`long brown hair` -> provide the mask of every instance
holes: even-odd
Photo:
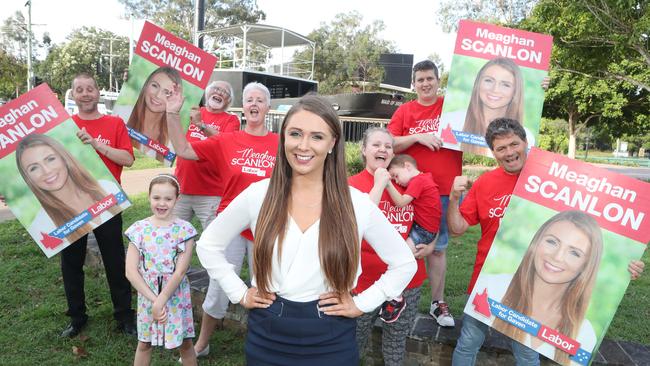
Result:
[[[255,242],[253,254],[254,262],[254,271],[258,288],[262,293],[267,294],[270,287],[273,252],[276,239],[278,243],[278,257],[280,257],[288,218],[288,199],[291,195],[292,169],[288,162],[284,147],[286,125],[295,113],[303,110],[316,114],[324,120],[331,130],[336,140],[331,154],[327,155],[324,165],[322,207],[318,245],[320,262],[328,286],[340,294],[348,291],[352,288],[357,272],[359,260],[359,242],[357,225],[346,175],[344,141],[340,123],[335,111],[323,98],[313,95],[307,95],[295,104],[284,118],[281,130],[276,164],[272,174],[267,192],[261,207],[255,232]]]
[[[511,73],[515,79],[514,86],[515,90],[511,101],[509,104],[504,117],[516,120],[521,122],[523,117],[523,79],[519,68],[512,60],[502,57],[497,57],[487,62],[480,70],[476,77],[473,88],[463,128],[463,131],[482,136],[484,136],[488,125],[484,123],[483,103],[480,99],[480,85],[483,74],[486,69],[494,65],[500,66]]]
[[[18,170],[24,180],[54,224],[59,227],[72,219],[80,213],[74,210],[64,202],[50,193],[39,188],[30,178],[26,173],[21,163],[22,156],[26,150],[38,146],[48,146],[53,149],[55,153],[59,155],[65,164],[68,174],[68,179],[71,179],[73,184],[82,191],[90,195],[92,199],[96,202],[106,197],[107,193],[99,184],[79,162],[76,158],[71,155],[58,141],[46,135],[40,134],[31,134],[20,141],[16,150],[16,162]],[[81,228],[69,234],[66,239],[72,243],[93,229],[90,224],[86,224]],[[108,210],[115,215],[121,211],[120,207],[114,206]]]
[[[594,219],[581,211],[564,211],[553,216],[542,225],[535,234],[502,300],[503,304],[525,315],[530,315],[532,308],[533,291],[536,275],[534,261],[535,254],[543,236],[551,225],[558,222],[565,221],[572,223],[588,237],[591,244],[584,268],[569,284],[561,300],[560,309],[562,316],[556,330],[569,337],[576,338],[588,307],[602,254],[603,241],[600,228]],[[506,335],[522,343],[525,339],[526,333],[518,328],[497,318],[494,323],[494,328]],[[556,348],[555,360],[560,363],[565,363],[569,361],[568,354]]]
[[[163,73],[169,77],[178,87],[182,89],[182,81],[178,71],[170,67],[165,66],[157,69],[148,76],[141,90],[132,112],[128,119],[127,126],[132,128],[139,132],[143,132],[146,108],[146,104],[145,97],[147,88],[152,78],[159,73]],[[160,144],[167,144],[168,132],[166,117],[166,113],[162,112],[160,118],[161,119],[157,122],[160,127],[160,134],[157,140]],[[133,142],[135,148],[140,149],[141,145],[139,142]],[[157,160],[163,160],[158,153],[156,156],[161,158]]]

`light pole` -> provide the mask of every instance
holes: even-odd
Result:
[[[33,87],[33,81],[32,58],[32,32],[31,28],[32,24],[31,19],[31,0],[28,0],[25,4],[28,8],[28,20],[27,27],[28,25],[27,37],[28,41],[27,58],[27,91],[31,90]]]

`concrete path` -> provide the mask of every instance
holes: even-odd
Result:
[[[153,168],[155,169],[150,169],[130,171],[124,171],[122,175],[122,186],[127,195],[134,195],[147,192],[149,182],[153,176],[162,173],[173,173],[174,168]],[[15,217],[8,207],[2,203],[0,203],[0,222],[14,219]]]

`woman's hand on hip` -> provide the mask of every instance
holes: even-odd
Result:
[[[256,287],[250,287],[245,293],[243,299],[239,302],[245,309],[264,308],[268,308],[273,302],[276,298],[276,295],[272,293],[268,295],[264,296],[260,293]]]
[[[327,292],[319,296],[319,302],[318,304],[320,311],[330,316],[342,316],[350,318],[355,318],[362,315],[362,311],[358,309],[352,298],[351,294],[347,293],[340,295],[335,292]]]

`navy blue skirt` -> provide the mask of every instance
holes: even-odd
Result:
[[[326,315],[318,310],[318,301],[306,302],[294,302],[277,296],[276,300],[269,308],[250,310],[248,317],[248,331],[245,346],[247,365],[310,366],[349,366],[359,366],[359,356],[356,341],[356,319]]]

